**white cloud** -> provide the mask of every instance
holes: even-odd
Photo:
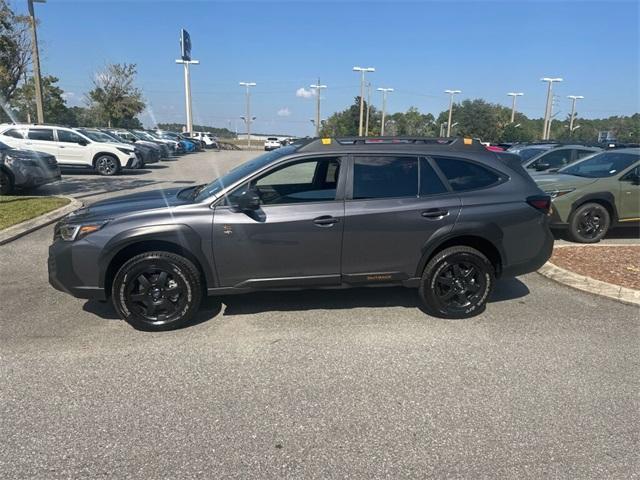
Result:
[[[311,89],[307,90],[303,86],[296,91],[296,95],[297,97],[306,98],[311,98],[315,96],[315,90]]]
[[[281,117],[286,117],[290,116],[292,112],[290,110],[288,107],[283,107],[277,111],[277,115]]]

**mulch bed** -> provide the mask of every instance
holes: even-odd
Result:
[[[640,245],[632,245],[628,246],[582,246],[555,248],[550,261],[555,265],[578,274],[609,283],[633,289],[640,290]]]

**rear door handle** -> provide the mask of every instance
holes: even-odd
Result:
[[[426,210],[421,212],[421,216],[424,218],[429,219],[440,219],[448,215],[449,214],[448,210],[444,209],[432,208],[434,209],[428,209]]]
[[[339,220],[340,219],[330,216],[326,215],[328,216],[322,216],[318,217],[313,220],[313,223],[319,226],[331,226],[338,222]]]

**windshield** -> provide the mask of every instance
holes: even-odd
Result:
[[[590,157],[584,160],[559,170],[560,173],[590,178],[600,178],[611,177],[624,170],[640,159],[640,155],[632,153],[608,152],[604,152]]]
[[[0,150],[3,150],[11,148],[9,147],[5,144],[1,142],[0,143]]]
[[[199,189],[195,201],[197,202],[202,201],[218,193],[226,187],[235,183],[253,172],[258,170],[279,158],[296,151],[297,147],[293,146],[285,147],[266,153],[240,165],[209,184]]]
[[[81,133],[86,136],[93,141],[100,142],[115,143],[115,139],[112,137],[101,132],[86,130],[77,130]]]
[[[141,138],[147,140],[153,141],[157,140],[156,138],[149,134],[150,133],[140,131],[136,131],[135,133],[138,138]]]
[[[521,158],[522,162],[524,162],[546,151],[548,149],[540,148],[526,148],[516,152]]]

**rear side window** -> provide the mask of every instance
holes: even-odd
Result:
[[[18,130],[12,129],[3,133],[3,135],[10,137],[21,139],[23,139],[24,138],[22,132]]]
[[[461,191],[478,189],[488,187],[499,182],[500,178],[497,174],[485,168],[474,163],[457,159],[445,158],[440,157],[434,159],[437,165],[446,177],[454,191]]]
[[[423,158],[420,161],[420,195],[423,196],[439,194],[447,192],[447,189],[427,160]]]
[[[33,140],[50,141],[54,141],[53,134],[53,129],[29,129],[27,134],[28,138]]]
[[[382,157],[355,157],[354,162],[354,174],[353,199],[367,199],[409,197],[418,197],[418,158],[412,157],[380,156]]]

